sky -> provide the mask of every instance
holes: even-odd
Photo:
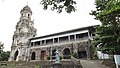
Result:
[[[13,35],[15,30],[15,27],[20,18],[20,13],[21,9],[27,5],[28,3],[28,5],[31,9],[33,13],[32,16],[32,20],[34,20],[34,26],[37,30],[37,36],[42,36],[46,35],[60,32],[68,30],[70,30],[83,27],[94,25],[96,25],[100,24],[100,22],[96,20],[95,20],[93,16],[89,15],[90,11],[95,9],[94,0],[76,0],[77,3],[76,6],[77,11],[75,12],[71,12],[73,13],[69,14],[64,11],[63,12],[59,14],[55,11],[51,11],[49,7],[48,10],[43,10],[43,6],[40,3],[41,0],[0,0],[0,42],[1,40],[4,44],[4,51],[9,51],[11,50],[12,40]]]

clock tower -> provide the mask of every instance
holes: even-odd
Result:
[[[10,56],[9,61],[24,61],[28,60],[28,50],[29,52],[28,47],[29,43],[29,39],[35,37],[36,35],[36,30],[33,25],[34,25],[34,21],[31,20],[32,12],[31,8],[27,5],[20,11],[21,16],[19,21],[17,22],[16,29],[13,36],[13,40],[11,48],[11,52]]]

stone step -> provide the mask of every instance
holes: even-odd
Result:
[[[52,61],[26,61],[28,62],[24,61],[20,61],[16,62],[4,62],[6,63],[6,67],[5,65],[3,66],[4,65],[0,66],[0,68],[40,68],[38,67],[42,66],[42,68],[51,68],[52,64],[56,62]],[[81,68],[81,66],[79,65],[75,65],[73,62],[69,61],[61,61],[62,67],[63,68]],[[0,63],[1,65],[1,61]]]

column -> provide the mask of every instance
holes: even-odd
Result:
[[[90,39],[90,34],[88,29],[88,39]]]
[[[70,41],[70,34],[68,37],[68,41]]]
[[[90,60],[91,58],[91,44],[90,39],[88,39],[88,43],[87,46],[88,44],[87,49],[87,54],[88,52],[87,56],[87,59]]]
[[[35,42],[33,42],[33,48],[35,46]]]
[[[74,36],[75,42],[76,40],[76,33]]]
[[[58,44],[59,42],[59,36],[58,38]]]
[[[46,44],[46,40],[44,40],[44,44]]]
[[[54,43],[54,37],[53,39],[53,45]]]
[[[37,48],[36,50],[36,59],[34,60],[39,60],[39,53],[38,55],[39,52]]]
[[[42,41],[40,41],[40,45],[42,45]]]

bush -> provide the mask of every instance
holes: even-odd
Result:
[[[73,53],[73,57],[77,58],[77,53]]]
[[[49,57],[48,55],[47,60],[50,60],[50,56]]]
[[[62,59],[61,55],[60,57],[60,61]]]
[[[4,52],[5,51],[1,52],[0,57],[0,61],[8,61],[10,53],[10,51]]]

